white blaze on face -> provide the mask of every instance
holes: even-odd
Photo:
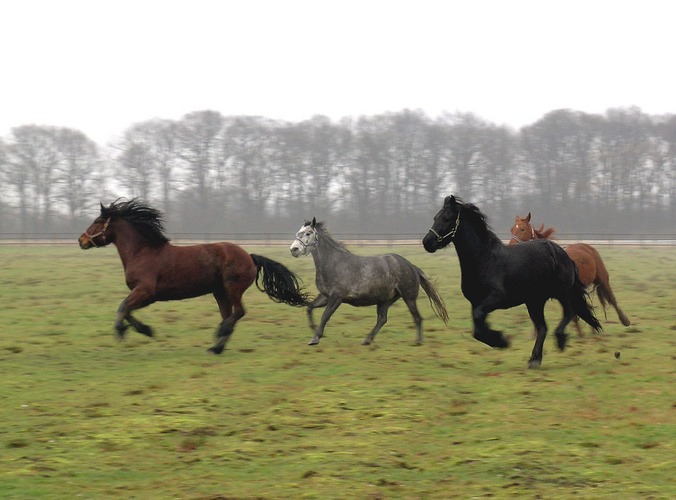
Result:
[[[309,249],[308,245],[312,245],[315,240],[315,231],[308,224],[302,226],[296,234],[296,236],[289,249],[293,257],[298,257],[307,255]]]

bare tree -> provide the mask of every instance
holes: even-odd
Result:
[[[58,145],[62,158],[57,175],[57,198],[63,202],[72,221],[83,214],[84,210],[90,208],[93,201],[99,196],[104,184],[99,171],[100,161],[98,147],[95,142],[85,136],[82,132],[70,129],[61,129],[58,136]]]

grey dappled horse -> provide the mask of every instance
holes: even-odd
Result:
[[[312,254],[316,270],[316,284],[319,294],[308,307],[307,312],[310,325],[315,334],[308,345],[315,345],[319,343],[327,323],[333,314],[343,302],[355,306],[377,306],[377,323],[362,343],[367,346],[386,322],[389,307],[399,299],[403,299],[412,315],[417,329],[417,343],[421,344],[423,340],[422,321],[416,304],[420,286],[424,290],[436,315],[446,323],[449,319],[444,303],[430,281],[420,269],[398,254],[388,254],[372,256],[357,256],[348,251],[342,243],[335,240],[326,229],[324,223],[318,222],[314,219],[310,222],[306,222],[297,233],[290,247],[291,254],[296,257]],[[313,309],[325,306],[318,328],[315,324],[312,313]]]

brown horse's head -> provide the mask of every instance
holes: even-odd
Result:
[[[112,242],[109,227],[111,221],[111,217],[103,217],[104,207],[101,203],[101,209],[102,215],[96,218],[92,223],[79,238],[79,244],[82,249],[88,249],[94,247],[100,247],[105,246]]]
[[[529,212],[527,216],[523,218],[517,215],[515,218],[515,223],[511,230],[512,235],[509,243],[510,245],[536,239],[535,231],[533,227],[530,223],[531,219],[531,213]]]
[[[537,229],[531,225],[531,213],[529,212],[527,216],[523,218],[517,215],[515,218],[515,223],[511,230],[512,236],[509,243],[510,245],[523,242],[541,239],[553,239],[552,237],[556,230],[553,226],[546,229],[544,229],[544,223]]]

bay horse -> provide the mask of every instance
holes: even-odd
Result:
[[[389,307],[400,298],[405,302],[413,318],[417,331],[417,345],[422,344],[423,340],[422,320],[417,307],[417,300],[420,286],[425,291],[435,314],[447,324],[448,316],[444,303],[432,283],[423,271],[403,257],[394,253],[372,256],[361,256],[351,253],[344,244],[334,239],[326,228],[325,224],[314,219],[310,222],[305,222],[297,233],[289,249],[293,257],[312,255],[316,270],[316,284],[319,294],[307,307],[307,314],[310,326],[314,334],[308,345],[315,345],[319,343],[327,323],[339,306],[343,303],[358,307],[375,305],[377,309],[377,323],[363,341],[362,345],[369,345],[386,322]],[[318,328],[314,321],[312,311],[316,308],[325,307]]]
[[[115,326],[119,340],[123,338],[129,325],[142,334],[153,337],[153,329],[132,316],[132,311],[145,307],[157,301],[181,300],[212,293],[218,304],[222,319],[216,335],[216,344],[208,350],[218,355],[222,352],[234,329],[236,322],[246,314],[241,297],[253,282],[273,300],[295,306],[306,306],[309,298],[300,288],[297,276],[280,263],[259,255],[250,254],[236,244],[224,242],[186,246],[174,246],[164,232],[162,213],[135,198],[128,201],[116,201],[107,206],[101,204],[100,214],[79,238],[79,244],[82,250],[114,244],[122,261],[127,286],[131,291],[118,308]]]
[[[586,288],[593,286],[596,292],[606,317],[607,304],[610,303],[616,311],[621,322],[625,326],[630,326],[630,321],[618,305],[613,291],[609,282],[609,273],[598,251],[590,245],[585,243],[574,243],[565,247],[566,252],[576,264],[581,281]],[[527,241],[523,236],[530,234],[529,240],[549,239],[556,229],[552,228],[542,231],[543,223],[540,231],[533,229],[531,222],[531,212],[523,218],[516,215],[515,223],[511,230],[512,237],[509,243],[511,245]],[[579,323],[576,318],[574,321],[579,335],[583,335]]]
[[[421,242],[430,254],[454,242],[461,269],[461,288],[464,296],[471,303],[474,328],[474,338],[492,347],[501,348],[509,347],[509,342],[501,332],[491,329],[487,322],[488,314],[497,309],[507,309],[525,303],[537,333],[529,364],[530,368],[539,367],[542,361],[544,341],[547,333],[547,326],[544,315],[545,302],[549,299],[557,299],[563,307],[563,316],[555,331],[558,346],[561,351],[566,347],[567,337],[565,327],[577,314],[597,331],[601,326],[587,300],[587,294],[580,280],[574,263],[561,247],[549,240],[540,240],[527,245],[506,246],[489,227],[486,216],[474,205],[453,196],[447,196],[441,209],[434,217],[433,224]]]

